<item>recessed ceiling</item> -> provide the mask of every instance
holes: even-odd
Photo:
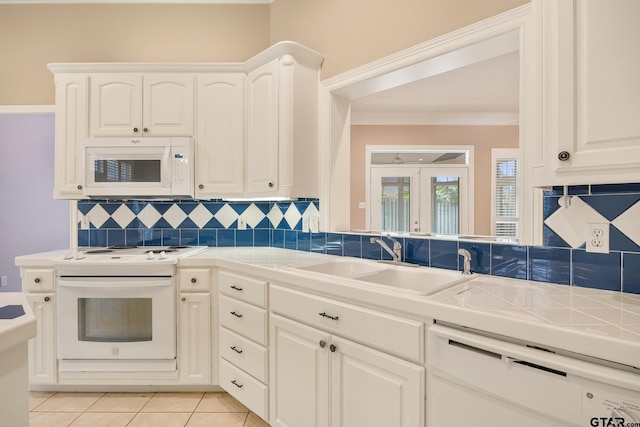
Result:
[[[519,108],[519,52],[516,51],[472,64],[394,88],[356,99],[351,100],[352,124],[517,124]]]

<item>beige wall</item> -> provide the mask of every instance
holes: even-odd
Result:
[[[178,62],[243,61],[269,47],[269,5],[120,5],[91,4],[19,5],[0,5],[0,105],[34,105],[54,103],[53,76],[45,66],[51,62]]]
[[[366,228],[365,210],[358,207],[358,203],[366,201],[365,190],[365,145],[474,145],[475,187],[474,191],[475,207],[474,214],[476,235],[490,235],[491,205],[491,148],[518,148],[519,128],[515,126],[351,126],[351,229],[362,229]]]
[[[454,30],[528,3],[527,0],[324,0],[274,0],[270,12],[271,44],[284,40],[295,40],[325,55],[321,78],[325,79],[426,41]]]
[[[0,5],[0,105],[54,104],[53,79],[45,64],[52,62],[139,62],[158,61],[173,62],[244,61],[277,41],[293,40],[313,48],[325,56],[321,78],[325,79],[456,29],[524,4],[529,0],[275,0],[271,5],[123,4],[58,4]]]

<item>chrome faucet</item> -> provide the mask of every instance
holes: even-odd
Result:
[[[385,251],[391,255],[394,263],[398,263],[402,262],[402,246],[399,241],[393,238],[389,235],[386,237],[393,242],[393,248],[392,250],[382,238],[375,237],[371,237],[370,240],[371,243],[378,243]]]
[[[462,274],[465,275],[471,275],[471,255],[469,251],[465,249],[460,248],[459,250],[458,248],[458,255],[462,256],[463,258],[463,269]]]

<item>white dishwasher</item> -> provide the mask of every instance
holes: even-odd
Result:
[[[512,427],[572,426],[577,427],[640,427],[640,371],[630,367],[617,368],[570,357],[527,345],[509,342],[459,329],[437,324],[429,329],[428,354],[427,409],[428,427],[471,426]]]

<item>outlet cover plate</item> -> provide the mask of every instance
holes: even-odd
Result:
[[[587,223],[586,250],[588,252],[609,254],[609,235],[610,223]]]

